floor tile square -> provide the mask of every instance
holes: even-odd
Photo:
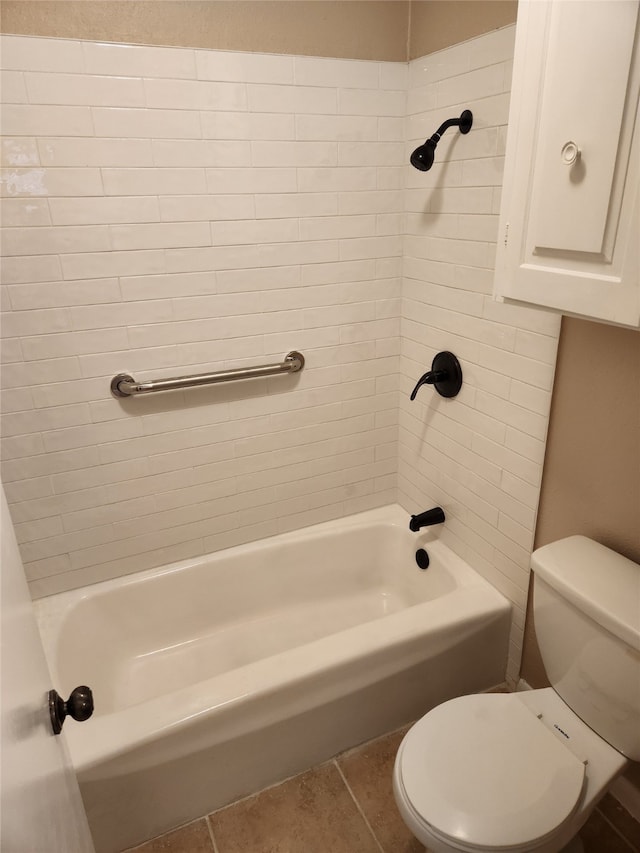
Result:
[[[379,848],[341,777],[335,764],[329,763],[302,774],[275,787],[212,814],[210,818],[218,853],[381,853]]]

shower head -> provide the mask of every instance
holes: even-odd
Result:
[[[438,140],[432,137],[425,141],[425,143],[414,150],[410,157],[411,164],[417,169],[421,171],[428,171],[433,164],[436,145]]]
[[[458,118],[449,119],[442,124],[435,133],[420,146],[413,151],[410,157],[411,164],[417,169],[421,171],[427,171],[433,166],[435,149],[442,135],[449,127],[458,126],[462,134],[466,134],[470,131],[473,121],[472,111],[464,110]]]

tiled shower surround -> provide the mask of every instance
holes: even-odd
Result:
[[[491,291],[514,30],[510,27],[408,64],[134,46],[3,36],[3,88],[3,478],[33,596],[37,597],[274,534],[397,500],[411,513],[440,502],[448,511],[443,536],[516,605],[511,676],[516,676],[558,329],[555,315],[493,303]],[[110,377],[123,371],[144,379],[279,361],[293,349],[303,351],[307,367],[297,375],[117,401],[109,394]],[[407,395],[439,349],[454,350],[463,365],[465,385],[455,401],[445,401],[426,386],[412,404]],[[443,137],[433,169],[424,175],[406,166],[411,149],[466,106],[474,111],[474,128],[465,138],[452,129]]]
[[[492,291],[515,27],[509,27],[410,63],[407,116],[408,152],[423,141],[445,119],[469,107],[474,113],[474,126],[466,137],[449,129],[439,143],[433,168],[425,175],[408,166],[405,173],[405,233],[403,259],[398,464],[398,502],[411,511],[438,503],[449,508],[441,536],[447,544],[496,586],[515,605],[508,674],[511,684],[518,678],[533,539],[560,322],[558,315],[536,309],[500,304],[492,300]],[[463,366],[464,385],[455,400],[442,400],[429,389],[422,388],[412,403],[408,397],[417,379],[439,350],[453,350]]]

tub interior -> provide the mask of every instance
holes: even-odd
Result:
[[[443,565],[432,565],[426,574],[417,567],[414,557],[415,545],[397,525],[373,524],[363,529],[313,534],[282,542],[280,536],[253,546],[245,546],[135,578],[80,598],[68,611],[58,637],[56,656],[63,690],[81,683],[92,684],[98,716],[121,710],[352,627],[383,618],[453,591],[457,583]]]

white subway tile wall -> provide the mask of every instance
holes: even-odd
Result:
[[[402,310],[398,485],[400,503],[412,513],[440,503],[448,515],[441,536],[512,601],[514,614],[507,678],[514,684],[519,672],[532,545],[540,486],[560,317],[538,310],[495,303],[491,296],[515,29],[509,27],[409,63],[406,157],[447,118],[458,116],[465,107],[473,111],[473,130],[465,136],[449,129],[438,145],[434,166],[427,174],[406,167],[406,224]],[[463,366],[464,386],[455,401],[442,398],[426,385],[412,403],[408,397],[415,383],[441,349],[454,351]]]
[[[555,315],[493,303],[491,292],[514,34],[510,26],[408,64],[118,45],[11,36],[2,36],[3,92],[3,476],[32,593],[38,597],[398,500],[412,513],[439,502],[449,517],[441,535],[513,601],[515,613],[509,676],[517,677],[528,575],[558,332]],[[110,377],[122,371],[144,378],[278,361],[291,349],[303,350],[308,363],[301,374],[122,401],[109,395]],[[411,404],[408,393],[440,348],[455,351],[463,365],[465,384],[457,400],[447,402],[425,387]],[[442,138],[432,171],[421,174],[407,166],[409,152],[463,107],[474,110],[474,131],[464,137],[452,129]]]
[[[403,204],[402,173],[408,68],[400,64],[134,46],[7,36],[2,38],[3,82],[2,208],[3,226],[3,478],[34,598],[396,501],[398,386]],[[120,371],[146,378],[280,361],[292,348],[303,351],[307,365],[301,374],[119,402],[109,394],[109,379]]]

